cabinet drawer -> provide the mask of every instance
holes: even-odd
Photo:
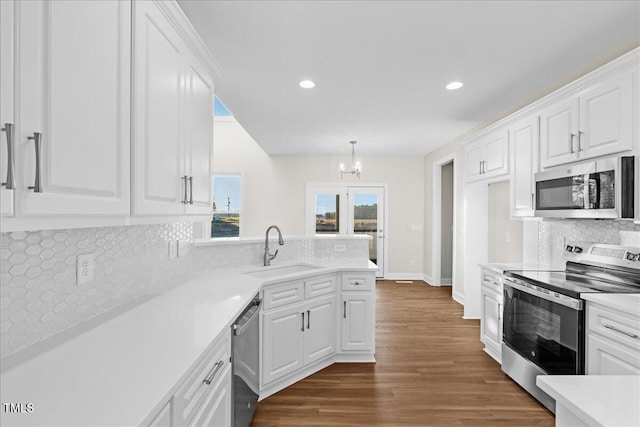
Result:
[[[188,376],[181,388],[174,394],[174,425],[181,426],[188,425],[207,396],[216,385],[227,367],[230,363],[230,334],[225,333],[225,337],[208,351],[205,356]]]
[[[265,310],[273,308],[279,307],[300,301],[302,301],[304,297],[304,282],[291,282],[291,283],[280,285],[265,289],[263,302]]]
[[[495,273],[488,270],[483,269],[481,275],[481,284],[501,293],[502,291],[502,284],[500,276],[495,274]]]
[[[587,364],[586,373],[589,375],[640,375],[640,351],[636,351],[617,343],[610,339],[602,338],[596,334],[590,333],[587,337]]]
[[[311,298],[335,292],[336,290],[336,280],[334,276],[324,277],[305,281],[305,298]]]
[[[588,304],[587,309],[587,325],[590,332],[593,331],[618,343],[626,345],[640,352],[640,319],[621,313],[614,312],[599,306]]]
[[[375,285],[375,280],[372,275],[364,274],[342,274],[342,290],[373,290]]]

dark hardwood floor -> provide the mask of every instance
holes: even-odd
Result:
[[[335,364],[260,402],[251,426],[333,426],[337,425],[360,426],[370,425],[405,426],[449,425],[468,426],[554,426],[554,416],[501,372],[499,364],[482,350],[483,346],[479,340],[479,320],[462,320],[463,308],[451,298],[451,287],[435,288],[420,282],[409,284],[397,284],[392,281],[377,281],[376,364]]]

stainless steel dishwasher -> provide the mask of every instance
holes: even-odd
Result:
[[[234,401],[233,426],[238,427],[248,427],[251,423],[252,418],[258,398],[259,384],[259,323],[261,300],[258,293],[237,319],[232,326],[232,347],[233,397]]]

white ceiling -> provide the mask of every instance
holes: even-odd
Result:
[[[422,155],[479,126],[491,123],[640,44],[640,1],[231,1],[178,0],[181,6],[213,54],[223,73],[216,78],[216,93],[243,126],[267,153],[274,155],[344,154],[350,151],[349,140],[358,140],[357,155]],[[463,80],[464,88],[449,92],[443,87],[452,80]],[[318,85],[312,90],[300,89],[298,81],[312,78]]]

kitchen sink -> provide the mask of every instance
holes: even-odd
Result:
[[[299,273],[316,270],[323,267],[307,264],[294,264],[296,265],[278,266],[272,266],[263,268],[259,270],[247,272],[243,273],[251,276],[261,278],[267,278],[287,275],[297,273]]]

